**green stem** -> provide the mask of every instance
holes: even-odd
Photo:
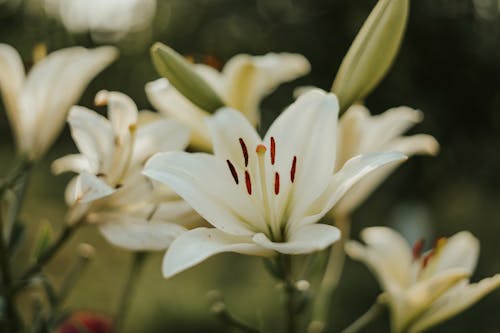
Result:
[[[134,255],[133,260],[123,291],[122,295],[116,315],[115,320],[115,326],[117,332],[123,332],[123,325],[131,302],[131,298],[137,282],[143,267],[147,253],[145,252],[135,252]]]
[[[340,217],[336,216],[335,219],[335,225],[341,230],[341,237],[339,241],[332,246],[326,268],[318,290],[316,299],[313,308],[312,320],[308,328],[308,333],[320,333],[324,331],[328,323],[328,318],[330,318],[330,312],[332,296],[337,286],[342,274],[345,258],[345,253],[344,249],[345,243],[349,237],[350,221],[346,216]]]
[[[296,316],[297,312],[297,294],[294,282],[292,271],[292,259],[290,255],[285,255],[282,257],[283,261],[283,268],[285,287],[286,298],[285,305],[285,314],[286,312],[285,321],[286,333],[297,333],[297,320]]]
[[[354,333],[358,332],[367,326],[371,322],[379,316],[383,311],[385,307],[381,302],[377,301],[369,308],[369,310],[360,317],[340,333]]]
[[[23,157],[19,157],[18,161],[17,161],[12,169],[6,177],[0,181],[0,198],[2,198],[7,190],[15,186],[22,177],[30,170],[32,166],[32,162],[27,159]]]
[[[226,305],[222,302],[218,301],[212,305],[212,311],[218,319],[228,326],[236,328],[243,332],[248,333],[260,333],[260,331],[250,326],[234,317],[227,309]]]
[[[71,237],[78,228],[82,225],[82,220],[76,223],[65,227],[57,239],[37,260],[37,261],[22,274],[18,284],[13,287],[14,294],[27,284],[31,278],[39,273],[43,268],[58,252],[61,248]]]

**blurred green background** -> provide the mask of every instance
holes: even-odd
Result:
[[[423,235],[429,240],[467,229],[481,239],[481,255],[473,281],[492,275],[500,271],[500,57],[500,0],[419,0],[412,2],[408,29],[401,51],[391,72],[365,103],[375,114],[394,106],[408,105],[425,111],[425,120],[411,132],[433,134],[441,144],[441,152],[436,158],[413,157],[385,182],[353,216],[353,237],[366,226],[388,225],[398,228],[412,241]],[[144,84],[158,77],[149,59],[149,46],[155,41],[162,41],[184,54],[200,59],[209,54],[223,62],[238,53],[260,54],[282,51],[302,53],[311,61],[312,71],[308,76],[282,86],[262,104],[264,127],[292,100],[292,90],[299,85],[315,85],[328,90],[343,56],[375,1],[367,0],[158,0],[149,21],[118,40],[108,31],[101,35],[91,32],[70,33],[60,21],[45,9],[55,1],[28,0],[0,0],[0,42],[10,44],[19,50],[28,66],[32,63],[31,52],[35,43],[44,42],[50,51],[73,45],[94,46],[111,42],[121,48],[121,58],[93,81],[79,103],[92,108],[93,95],[101,89],[122,91],[131,96],[141,108],[150,108],[144,92]],[[168,281],[161,279],[160,268],[162,253],[149,256],[126,322],[127,332],[226,332],[225,328],[209,314],[206,292],[216,288],[223,293],[232,312],[252,323],[270,322],[269,331],[275,330],[275,316],[281,312],[280,293],[259,259],[229,254],[220,255]],[[66,304],[73,309],[91,309],[113,314],[131,261],[131,254],[108,245],[91,226],[80,233],[50,265],[51,275],[56,282],[71,263],[78,242],[89,242],[97,248],[97,255]],[[64,215],[63,189],[70,175],[54,177],[49,171],[49,163],[56,158],[76,150],[66,129],[52,150],[34,171],[22,217],[30,223],[30,238],[35,234],[39,222],[46,219],[59,229]],[[355,319],[371,305],[379,291],[376,281],[363,265],[348,259],[332,313],[333,332],[337,332]],[[463,314],[435,328],[432,332],[498,332],[500,328],[500,295],[497,291]],[[2,104],[0,108],[0,173],[5,174],[14,155],[11,135]],[[28,239],[16,257],[17,271],[29,262],[31,250]],[[372,332],[388,332],[388,317],[383,317],[367,329]],[[135,15],[143,15],[145,2],[135,11]],[[28,304],[34,291],[26,294],[22,302]],[[94,8],[90,15],[97,15],[100,9]]]

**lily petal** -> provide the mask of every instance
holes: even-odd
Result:
[[[294,184],[289,204],[290,210],[289,214],[293,216],[302,214],[325,189],[334,171],[335,161],[335,146],[324,143],[334,143],[336,139],[336,129],[338,113],[338,102],[336,96],[317,89],[308,92],[301,96],[275,120],[264,138],[264,142],[268,144],[272,137],[276,143],[276,170],[286,180],[281,182],[282,188],[279,192],[286,193],[292,182],[290,178],[292,162],[296,157],[296,164]],[[286,194],[278,198],[278,211],[282,212],[289,200]]]
[[[167,119],[159,119],[139,127],[136,134],[133,151],[131,165],[141,165],[156,152],[161,152],[182,150],[188,146],[190,136],[188,128],[175,120]]]
[[[258,107],[262,98],[273,91],[278,85],[286,81],[290,81],[306,74],[310,71],[310,65],[306,58],[299,54],[283,53],[278,54],[270,53],[263,56],[253,57],[249,55],[241,54],[230,59],[223,69],[223,73],[227,80],[227,90],[226,98],[228,105],[242,112],[253,125],[257,125],[259,121]]]
[[[71,171],[77,173],[85,172],[92,173],[95,171],[92,168],[88,159],[85,155],[81,154],[71,154],[60,158],[54,161],[51,166],[51,170],[54,174],[58,175],[65,172]]]
[[[217,229],[211,228],[198,228],[189,231],[179,236],[170,246],[163,260],[162,270],[164,277],[168,278],[201,262],[209,257],[222,252],[235,252],[249,255],[268,256],[274,254],[274,251],[268,250],[261,247],[252,242],[251,238],[247,236],[238,236],[227,234]]]
[[[476,266],[480,247],[479,240],[467,231],[463,231],[454,235],[447,240],[445,244],[439,251],[435,259],[435,264],[432,266],[434,273],[443,272],[453,268],[460,268],[465,270],[472,274]]]
[[[185,200],[203,217],[210,223],[225,232],[237,235],[252,235],[256,229],[265,230],[265,224],[259,210],[254,207],[250,197],[236,185],[226,164],[212,155],[201,153],[168,152],[154,155],[147,163],[143,172],[147,176],[162,183],[167,185],[176,192]],[[260,223],[257,227],[254,223]]]
[[[424,331],[441,322],[456,315],[476,303],[482,298],[494,290],[500,287],[500,274],[496,274],[494,277],[486,278],[477,283],[471,284],[464,282],[459,284],[447,292],[433,303],[431,307],[410,326],[409,333],[415,333]]]
[[[116,214],[114,219],[109,219],[104,223],[99,225],[99,229],[104,237],[111,243],[120,247],[136,251],[162,250],[167,248],[173,241],[176,238],[186,231],[186,229],[174,223],[167,223],[155,220],[150,221],[123,214]]]
[[[77,178],[75,186],[74,200],[72,201],[82,204],[88,203],[95,200],[108,196],[114,193],[116,191],[108,185],[104,181],[93,175],[88,173],[81,173]]]
[[[110,124],[106,118],[89,109],[79,106],[73,106],[68,117],[72,137],[80,152],[87,157],[92,171],[95,173],[101,170],[108,170],[110,166],[109,163],[113,150],[113,144],[114,136]]]
[[[128,96],[119,92],[111,92],[104,90],[100,90],[95,97],[95,105],[108,105],[108,117],[111,123],[114,132],[119,140],[123,140],[127,136],[131,134],[129,133],[137,127],[138,117],[138,111],[135,102]]]
[[[410,266],[412,258],[412,254],[406,241],[396,232],[389,228],[383,227],[372,227],[363,230],[361,238],[368,244],[364,246],[357,242],[351,241],[346,244],[346,252],[352,258],[364,262],[375,274],[381,285],[383,290],[393,293],[401,290],[409,286],[410,280]]]
[[[0,44],[0,88],[5,106],[6,112],[15,136],[16,140],[19,140],[20,132],[20,121],[18,112],[18,100],[25,78],[25,72],[22,60],[17,51],[9,45],[5,44]]]
[[[219,158],[223,160],[228,160],[244,169],[246,165],[256,165],[257,155],[253,153],[258,144],[260,144],[261,140],[255,129],[251,125],[245,117],[238,111],[228,108],[221,108],[214,116],[207,119],[207,122],[212,139],[212,143],[214,154]],[[245,159],[239,139],[242,139],[248,150],[247,157],[247,161],[245,164]]]
[[[361,155],[353,158],[346,163],[339,172],[335,173],[331,179],[326,190],[315,201],[308,209],[305,213],[290,217],[290,224],[306,224],[313,223],[326,214],[342,197],[349,189],[365,176],[377,169],[385,165],[392,163],[400,163],[408,158],[400,152],[390,152],[385,153]]]
[[[462,269],[451,269],[437,274],[428,279],[422,281],[414,285],[404,292],[403,296],[396,294],[389,300],[393,314],[393,323],[396,332],[400,332],[404,330],[408,324],[424,312],[432,303],[458,283],[469,277],[471,273]]]
[[[206,111],[200,109],[188,100],[182,95],[169,83],[167,79],[163,78],[147,83],[145,88],[148,99],[155,109],[168,116],[173,117],[189,128],[191,132],[191,144],[196,147],[207,152],[211,150],[210,139],[208,129],[204,119],[209,115]]]
[[[48,149],[63,127],[67,112],[72,104],[76,102],[91,79],[95,76],[114,60],[117,55],[117,50],[113,47],[101,47],[91,50],[80,47],[73,47],[55,51],[35,65],[29,74],[20,97],[20,112],[23,135],[28,136],[20,148],[30,154],[32,158],[37,159]]]
[[[263,247],[275,251],[286,254],[304,254],[322,250],[326,248],[341,238],[339,229],[330,225],[322,224],[312,224],[310,225],[302,226],[293,232],[286,242],[273,242],[263,233],[259,233],[253,236],[253,241]]]

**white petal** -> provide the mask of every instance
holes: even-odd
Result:
[[[437,324],[445,320],[458,314],[474,304],[491,292],[500,287],[500,273],[492,277],[484,279],[477,283],[472,284],[462,283],[454,287],[434,302],[431,307],[410,326],[409,333],[415,333],[424,331]]]
[[[385,148],[389,150],[399,151],[409,156],[418,154],[435,155],[439,152],[439,144],[435,138],[430,135],[423,134],[414,135],[405,137],[401,137],[394,140]]]
[[[480,247],[479,240],[467,231],[463,231],[454,235],[448,239],[444,246],[440,249],[436,258],[433,258],[435,262],[433,269],[435,273],[442,272],[452,268],[462,268],[472,274],[475,268],[479,254],[479,249]]]
[[[53,52],[34,66],[27,78],[26,83],[21,94],[21,111],[23,132],[33,132],[34,134],[23,149],[30,153],[35,158],[39,158],[48,149],[59,133],[63,126],[67,111],[79,98],[91,79],[95,76],[114,60],[118,54],[114,47],[101,47],[91,50],[79,47],[73,47]]]
[[[202,150],[207,151],[211,150],[211,142],[207,126],[205,122],[205,118],[210,115],[207,112],[202,110],[189,101],[172,86],[170,84],[167,79],[162,78],[148,83],[145,88],[148,99],[155,108],[162,113],[168,116],[175,118],[189,128],[191,133],[191,144],[196,147]]]
[[[77,173],[86,172],[90,173],[94,173],[98,170],[93,170],[91,166],[87,157],[81,154],[71,154],[60,158],[54,161],[51,166],[51,171],[57,175],[66,172],[71,171]]]
[[[5,44],[0,44],[0,89],[8,118],[14,133],[17,143],[19,144],[23,134],[21,133],[18,104],[18,100],[25,78],[25,72],[22,60],[17,51],[12,46]]]
[[[229,60],[223,69],[223,73],[227,80],[226,97],[228,105],[242,112],[253,125],[259,124],[259,118],[258,107],[262,98],[273,91],[278,85],[284,82],[289,81],[306,74],[310,69],[310,65],[306,58],[298,54],[282,53],[278,54],[270,53],[263,56],[258,56],[254,57],[243,54],[238,55]]]
[[[304,254],[322,250],[328,247],[336,241],[340,239],[340,231],[336,228],[332,226],[323,224],[314,224],[303,226],[294,231],[286,242],[273,242],[263,233],[256,234],[253,238],[254,242],[265,248],[286,254]]]
[[[136,128],[138,120],[138,112],[137,107],[133,100],[128,96],[119,92],[111,92],[104,90],[100,90],[95,98],[95,105],[108,105],[108,118],[109,118],[114,132],[117,136],[119,140],[123,140],[126,136],[130,135],[130,132]]]
[[[92,170],[103,172],[108,170],[111,165],[113,155],[114,139],[113,131],[109,122],[106,118],[91,110],[80,106],[73,106],[68,117],[68,121],[70,125],[71,132],[73,139],[79,150],[88,160]]]
[[[191,229],[195,227],[204,226],[209,226],[209,224],[203,221],[199,214],[197,214],[189,204],[185,201],[180,198],[177,200],[171,200],[161,203],[157,208],[154,215],[154,218],[160,220],[169,222],[173,222],[186,228]]]
[[[133,166],[145,163],[147,159],[155,153],[160,152],[183,150],[189,144],[189,129],[177,121],[170,119],[158,119],[160,120],[153,121],[139,127],[136,134],[131,165]]]
[[[436,275],[429,279],[420,282],[416,284],[409,289],[405,291],[403,297],[390,299],[391,305],[391,310],[393,313],[393,323],[396,332],[400,332],[404,331],[409,323],[414,320],[426,310],[430,307],[433,302],[460,282],[469,277],[469,273],[462,269],[450,269]]]
[[[256,165],[257,161],[257,155],[255,152],[257,145],[261,143],[261,139],[254,128],[240,112],[229,108],[223,108],[216,112],[214,116],[207,118],[207,122],[212,140],[212,144],[214,153],[217,157],[223,160],[230,160],[235,166],[237,165],[244,169],[245,167],[245,159],[239,139],[242,139],[247,149],[249,159],[248,164]]]
[[[259,210],[255,209],[249,195],[236,185],[225,162],[211,155],[201,153],[191,154],[182,152],[158,153],[148,161],[143,172],[147,176],[167,185],[176,192],[185,200],[203,217],[210,223],[225,232],[240,235],[250,235],[257,231],[266,230],[266,226]],[[240,182],[242,176],[240,173]]]
[[[186,229],[174,223],[166,223],[154,220],[150,221],[123,214],[116,214],[114,219],[111,218],[99,225],[99,229],[104,237],[111,243],[122,248],[138,251],[159,250],[166,249],[172,243],[174,239],[181,235]]]
[[[171,245],[164,258],[162,269],[164,277],[168,278],[201,262],[209,257],[222,252],[233,252],[251,255],[268,256],[274,254],[274,251],[266,250],[252,242],[250,237],[230,235],[213,228],[198,228],[187,232],[178,237]]]
[[[348,161],[339,172],[335,173],[329,182],[328,187],[324,192],[304,214],[290,217],[291,223],[307,224],[316,222],[330,210],[348,190],[360,180],[375,170],[385,165],[392,163],[398,163],[407,159],[406,155],[396,152],[388,152],[390,153],[371,154],[358,156]]]
[[[383,290],[388,291],[392,293],[405,288],[409,286],[411,277],[411,271],[412,255],[409,246],[404,238],[392,229],[384,227],[373,227],[362,230],[362,238],[366,243],[366,247],[357,242],[351,241],[346,244],[346,251],[348,255],[354,259],[364,262],[375,274],[381,285]]]
[[[221,98],[224,99],[225,93],[224,93],[226,78],[218,71],[212,67],[204,64],[193,64],[193,68],[196,73],[200,75]]]
[[[297,219],[325,189],[334,171],[335,162],[336,132],[338,112],[338,101],[334,94],[327,94],[319,90],[313,90],[303,95],[280,115],[271,126],[265,137],[264,142],[268,145],[272,136],[276,143],[276,171],[281,175],[281,185],[280,195],[277,199],[277,210],[282,213],[285,206],[289,207],[291,219]],[[296,169],[294,183],[292,188],[291,170],[294,157],[296,157]],[[289,199],[286,194],[289,189],[294,189],[290,195]],[[267,176],[272,179],[273,174]]]
[[[86,173],[82,173],[78,176],[75,187],[74,202],[84,204],[113,194],[116,191],[108,185],[103,181],[97,177],[91,174]]]

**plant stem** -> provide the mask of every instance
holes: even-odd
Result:
[[[318,333],[323,332],[327,325],[331,306],[331,299],[340,279],[343,269],[345,258],[345,253],[344,248],[346,240],[349,238],[350,221],[346,216],[338,217],[335,217],[335,225],[341,230],[341,237],[339,241],[332,246],[326,268],[318,290],[316,299],[313,308],[312,320],[308,328],[308,333]]]
[[[211,308],[216,317],[229,327],[233,327],[238,329],[246,333],[260,333],[260,331],[250,326],[234,317],[227,309],[226,305],[220,301],[213,304]]]
[[[288,255],[282,256],[283,262],[283,268],[285,287],[286,298],[285,305],[285,314],[286,312],[285,321],[286,333],[297,333],[297,317],[296,319],[297,311],[297,300],[296,298],[297,294],[294,282],[292,271],[292,258]]]
[[[13,287],[13,291],[14,293],[20,290],[32,277],[40,272],[43,268],[54,256],[60,249],[71,237],[78,228],[82,225],[82,220],[76,223],[65,227],[55,242],[39,257],[35,263],[22,274],[18,284]]]
[[[360,317],[354,322],[340,333],[354,333],[358,332],[379,316],[384,310],[384,306],[381,302],[377,301],[369,308],[369,310]]]
[[[123,332],[123,325],[131,302],[130,301],[137,282],[144,264],[147,253],[145,252],[135,252],[134,255],[132,264],[130,268],[129,272],[123,291],[122,295],[116,315],[115,320],[115,326],[117,332]]]
[[[27,159],[23,157],[19,157],[17,161],[12,169],[6,177],[0,181],[0,198],[2,198],[6,191],[16,185],[19,180],[30,170],[32,166],[32,162]]]

